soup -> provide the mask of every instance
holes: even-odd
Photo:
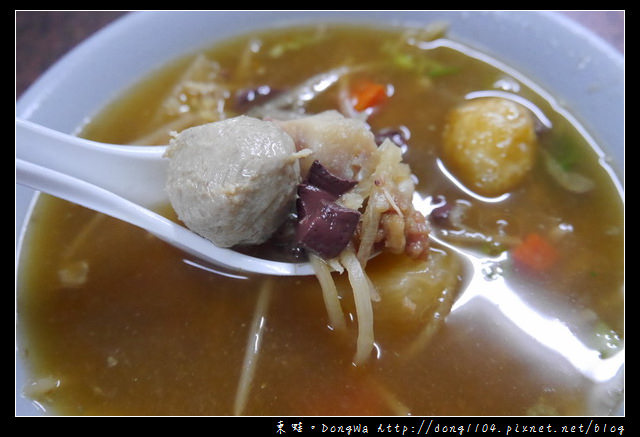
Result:
[[[358,334],[358,311],[348,274],[332,273],[346,325],[336,330],[317,277],[263,277],[216,270],[131,225],[42,194],[32,215],[20,264],[17,305],[21,353],[29,365],[32,379],[23,391],[51,413],[78,415],[569,415],[610,414],[623,397],[622,371],[624,348],[624,229],[622,197],[604,158],[562,111],[527,80],[431,29],[376,29],[342,26],[318,26],[255,33],[224,42],[196,55],[185,57],[151,75],[91,120],[81,135],[108,143],[167,144],[170,132],[243,114],[273,117],[280,112],[263,113],[270,103],[313,79],[312,93],[298,93],[285,110],[298,116],[336,110],[348,117],[363,117],[375,136],[392,140],[410,167],[415,185],[413,206],[428,218],[430,241],[426,261],[384,251],[367,262],[365,270],[376,294],[371,301],[375,339],[371,353],[363,360],[354,359]],[[458,109],[473,101],[513,101],[531,117],[536,150],[522,177],[501,193],[479,190],[444,152]],[[263,245],[238,248],[260,256],[291,260],[305,255],[279,235]],[[359,106],[356,89],[361,84],[382,84],[382,93]],[[159,206],[159,212],[178,220],[169,206]]]

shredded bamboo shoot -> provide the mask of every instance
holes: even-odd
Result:
[[[314,254],[310,253],[309,260],[313,268],[322,290],[323,296],[329,319],[330,324],[335,330],[342,331],[346,330],[345,318],[341,307],[338,294],[335,283],[331,275],[331,271],[328,265],[319,257]]]
[[[246,405],[253,380],[261,346],[263,333],[273,285],[273,280],[269,278],[264,281],[260,290],[249,332],[241,374],[236,393],[233,411],[234,415],[241,415]]]
[[[340,260],[347,271],[350,283],[353,289],[357,320],[358,322],[358,334],[356,352],[354,359],[354,365],[360,365],[366,361],[374,347],[374,339],[372,297],[371,284],[366,275],[351,246],[348,246],[340,255]]]

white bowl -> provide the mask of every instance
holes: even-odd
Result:
[[[624,59],[621,54],[590,32],[561,15],[549,12],[531,12],[397,11],[236,11],[208,12],[197,11],[167,12],[143,12],[128,14],[85,41],[61,59],[21,96],[16,105],[16,115],[65,132],[76,133],[89,118],[120,93],[154,69],[181,55],[211,45],[215,40],[243,33],[252,29],[320,21],[381,24],[419,24],[434,21],[449,22],[449,36],[478,49],[505,63],[533,80],[579,121],[611,160],[614,175],[622,190],[624,174]],[[18,259],[22,233],[36,193],[16,184],[16,264]],[[19,394],[26,378],[16,353],[16,415],[40,415],[42,411]]]

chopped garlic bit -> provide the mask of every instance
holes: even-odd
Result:
[[[118,359],[115,357],[111,355],[110,354],[107,358],[107,367],[112,368],[110,367],[115,367],[118,363]]]
[[[22,391],[23,395],[29,398],[34,399],[40,399],[45,396],[48,395],[55,390],[60,387],[61,383],[60,379],[55,378],[51,376],[48,376],[29,381],[23,387]]]
[[[58,277],[62,285],[66,287],[75,287],[80,286],[86,283],[88,277],[89,265],[86,260],[81,260],[79,261],[74,261],[66,262],[58,271]]]

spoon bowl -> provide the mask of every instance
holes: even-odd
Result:
[[[103,144],[59,132],[26,120],[16,118],[16,182],[108,215],[146,230],[162,240],[220,268],[249,274],[254,273],[281,276],[304,276],[313,274],[313,270],[308,263],[291,263],[271,261],[243,254],[227,248],[222,248],[182,226],[154,212],[153,208],[169,202],[164,189],[168,161],[163,158],[166,146],[140,146]]]

